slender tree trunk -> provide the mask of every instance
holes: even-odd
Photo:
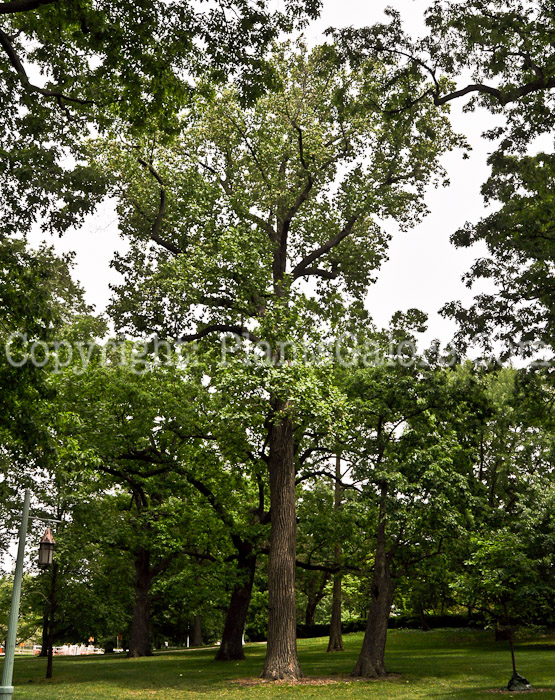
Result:
[[[388,623],[393,597],[394,586],[390,573],[386,545],[386,519],[387,485],[383,484],[381,490],[380,505],[374,568],[371,587],[371,596],[368,620],[362,647],[359,657],[351,675],[374,678],[386,676],[385,662],[384,661]]]
[[[309,582],[307,594],[307,604],[305,610],[305,625],[309,627],[315,625],[315,616],[316,608],[323,598],[325,594],[325,587],[331,575],[327,572],[314,572],[313,576],[309,578]]]
[[[513,675],[517,675],[516,664],[515,660],[514,647],[513,641],[512,630],[509,629],[509,633],[508,637],[510,648],[512,664],[513,671]]]
[[[307,595],[307,604],[305,610],[305,626],[313,626],[315,623],[315,613],[318,605],[324,597],[326,585],[330,578],[330,574],[327,572],[314,572],[314,576],[309,579],[309,583]]]
[[[47,647],[47,661],[46,678],[48,679],[52,678],[53,672],[53,651],[54,629],[56,606],[56,582],[58,569],[58,565],[55,561],[52,565],[50,599],[49,603]]]
[[[150,557],[150,551],[142,548],[138,552],[135,561],[134,603],[130,634],[128,657],[135,658],[152,655],[150,635],[150,601],[149,594],[151,582]]]
[[[332,610],[330,624],[330,635],[327,652],[344,651],[344,647],[342,637],[341,616],[342,610],[342,574],[338,572],[334,575],[332,599]],[[340,456],[337,454],[336,461],[334,495],[334,509],[336,513],[341,507],[341,494],[342,490],[340,482],[341,474],[341,465]],[[337,541],[334,546],[334,561],[339,564],[341,556],[341,546]]]
[[[296,638],[295,579],[296,545],[296,501],[293,424],[288,416],[278,418],[269,431],[269,461],[271,529],[268,568],[269,613],[268,622],[268,638],[266,658],[261,677],[270,680],[299,678],[303,676],[298,661]],[[274,401],[274,416],[279,416],[287,407],[284,402]]]
[[[332,600],[332,610],[330,624],[330,636],[327,651],[329,652],[344,651],[344,647],[342,637],[341,614],[342,602],[342,575],[338,573],[334,577]]]
[[[238,564],[240,572],[240,579],[233,589],[226,617],[221,643],[215,658],[217,660],[244,660],[244,656],[242,640],[255,576],[256,560],[255,556],[249,556],[245,558],[240,558]]]

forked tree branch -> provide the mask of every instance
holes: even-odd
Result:
[[[547,79],[542,75],[536,79],[524,84],[515,89],[509,91],[505,94],[502,90],[483,84],[471,84],[459,90],[454,91],[441,97],[436,92],[434,95],[434,103],[439,106],[458,98],[476,92],[491,95],[503,106],[512,103],[520,98],[537,91],[555,88],[555,76]]]
[[[149,172],[160,185],[160,203],[158,211],[150,233],[150,239],[176,256],[184,253],[180,247],[160,236],[160,231],[167,208],[165,183],[159,174],[152,165],[146,162],[143,158],[139,157],[137,160],[140,165],[149,171]]]
[[[361,214],[354,214],[348,221],[341,231],[335,236],[330,239],[324,244],[315,250],[298,263],[296,267],[292,271],[291,275],[294,280],[307,274],[307,270],[311,264],[327,253],[339,244],[344,239],[350,235]]]
[[[259,343],[260,341],[258,337],[242,326],[223,324],[211,324],[196,333],[183,335],[179,340],[182,342],[189,342],[201,339],[212,333],[230,333],[244,338],[254,343]]]

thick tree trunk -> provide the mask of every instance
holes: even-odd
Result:
[[[194,616],[191,643],[192,646],[203,646],[202,631],[202,616],[198,614]]]
[[[217,660],[244,660],[244,656],[242,640],[253,586],[256,564],[256,559],[253,555],[246,558],[240,558],[238,563],[240,579],[233,589],[226,617],[221,643],[215,658]]]
[[[334,575],[332,599],[332,610],[330,624],[330,634],[327,652],[344,651],[344,647],[342,637],[341,616],[342,608],[342,574],[339,572]],[[336,458],[334,497],[334,510],[337,512],[341,507],[341,492],[342,490],[340,482],[341,476],[341,465],[339,454]],[[334,559],[338,565],[341,555],[341,546],[337,542],[334,547]]]
[[[296,502],[293,423],[288,416],[277,419],[270,429],[269,444],[269,462],[271,529],[268,568],[269,613],[268,622],[268,638],[266,658],[261,677],[268,680],[295,679],[303,677],[298,660],[296,639],[295,578],[296,546]],[[286,407],[285,403],[276,401],[274,405],[274,415],[278,416]]]
[[[385,661],[385,652],[388,622],[393,598],[394,585],[390,574],[386,543],[386,518],[387,486],[382,484],[374,568],[371,587],[371,596],[368,620],[362,647],[359,657],[351,675],[374,678],[386,676]]]
[[[128,657],[135,658],[152,655],[150,635],[150,600],[149,595],[151,582],[150,557],[150,551],[142,548],[138,551],[135,562],[134,602],[130,634]]]

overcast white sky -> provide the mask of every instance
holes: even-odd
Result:
[[[481,133],[493,123],[491,115],[483,111],[462,115],[463,100],[452,104],[453,123],[456,129],[464,133],[473,147],[469,160],[463,160],[461,152],[450,154],[443,159],[451,181],[450,188],[430,191],[427,200],[431,213],[420,226],[405,233],[393,229],[388,262],[383,265],[377,282],[368,293],[367,306],[378,325],[386,325],[394,311],[417,307],[428,313],[430,318],[429,331],[424,337],[425,343],[436,337],[447,343],[453,334],[453,325],[439,316],[437,311],[446,302],[457,298],[468,302],[473,295],[459,280],[475,258],[483,254],[483,249],[457,250],[449,243],[449,236],[468,220],[477,221],[484,213],[480,189],[488,174],[486,159],[492,144],[480,138]],[[109,282],[117,282],[118,275],[108,266],[115,250],[124,250],[125,242],[118,236],[117,217],[112,205],[106,204],[78,230],[70,232],[61,239],[50,240],[59,251],[76,251],[75,276],[85,288],[87,300],[101,312],[110,298]],[[407,30],[415,36],[424,32],[423,13],[429,4],[428,0],[325,0],[321,19],[307,28],[305,33],[311,43],[317,43],[328,26],[365,26],[384,20],[383,9],[389,5],[401,10]],[[36,230],[30,238],[35,245],[43,238]]]

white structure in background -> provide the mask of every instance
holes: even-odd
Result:
[[[76,656],[87,655],[104,654],[104,649],[94,647],[94,645],[86,645],[83,644],[79,645],[65,645],[53,648],[54,655],[61,656]]]

